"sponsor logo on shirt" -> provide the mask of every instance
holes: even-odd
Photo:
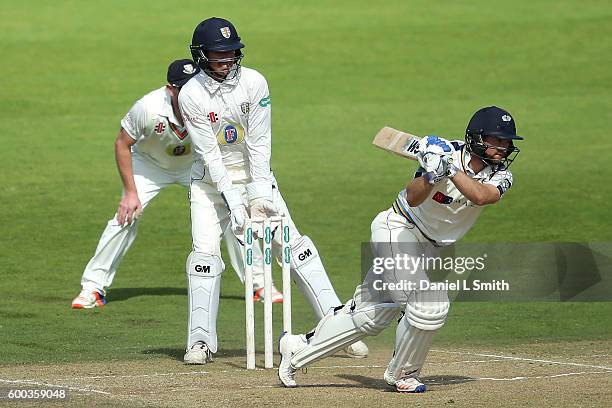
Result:
[[[166,127],[166,126],[163,122],[159,122],[154,128],[155,133],[159,135],[160,134],[161,134],[165,131]]]
[[[205,117],[201,116],[183,116],[185,117],[183,118],[192,123],[205,123],[206,120]]]
[[[258,104],[262,107],[265,107],[271,105],[271,99],[269,95],[260,100]]]
[[[174,157],[189,155],[191,152],[191,143],[186,143],[188,144],[180,145],[171,145],[166,148],[166,153],[170,156],[176,156]]]
[[[218,143],[221,145],[229,145],[240,144],[244,139],[244,132],[243,128],[239,125],[235,124],[227,124],[219,129],[217,136]]]
[[[442,193],[443,192],[437,191],[432,197],[433,200],[441,204],[443,204],[447,205],[452,203],[453,202],[453,198]]]
[[[224,137],[225,141],[229,144],[236,142],[236,141],[238,137],[238,133],[235,127],[231,125],[229,125],[224,128]]]

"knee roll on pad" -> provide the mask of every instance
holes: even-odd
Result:
[[[352,318],[356,326],[365,334],[369,336],[376,336],[393,322],[399,311],[398,305],[391,303],[387,304],[378,304],[357,309],[352,312]]]
[[[293,277],[299,289],[304,295],[316,314],[318,319],[322,319],[331,309],[342,304],[337,295],[331,283],[314,244],[308,236],[302,236],[292,242],[291,247],[291,266]]]
[[[405,317],[410,324],[418,329],[427,330],[436,330],[440,328],[444,325],[450,305],[446,291],[439,291],[436,293],[430,291],[428,292],[416,292],[414,300],[410,300],[406,306],[406,313]]]
[[[224,265],[222,261],[218,256],[204,253],[191,252],[187,259],[186,271],[189,276],[202,277],[204,278],[218,276],[224,271]]]
[[[292,242],[291,249],[292,254],[291,259],[291,266],[296,269],[299,269],[305,265],[313,261],[314,259],[319,258],[318,252],[313,242],[309,237],[304,235]]]

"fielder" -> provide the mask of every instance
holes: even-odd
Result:
[[[112,282],[119,264],[136,238],[139,218],[143,211],[162,189],[173,184],[177,184],[188,187],[190,182],[190,170],[193,159],[191,139],[186,130],[178,106],[178,95],[181,88],[188,80],[199,72],[199,68],[190,60],[177,60],[170,64],[167,75],[168,84],[151,92],[136,102],[121,122],[121,129],[115,143],[115,154],[118,168],[123,184],[123,194],[115,217],[109,220],[101,237],[94,255],[86,266],[81,280],[82,290],[72,303],[73,309],[84,309],[104,306],[107,302],[106,293]],[[241,247],[229,230],[226,234],[228,249],[233,267],[242,281],[244,276]],[[254,253],[254,277],[255,297],[259,299],[263,294],[263,263],[260,250],[256,247]],[[282,294],[273,288],[272,301],[282,301]]]
[[[189,282],[189,313],[187,346],[184,362],[191,364],[204,364],[210,361],[217,348],[216,322],[218,309],[220,280],[225,266],[220,257],[220,243],[223,233],[229,225],[234,234],[242,236],[246,217],[268,217],[282,215],[290,220],[291,273],[298,286],[319,318],[341,303],[332,286],[315,246],[309,237],[300,234],[289,217],[289,212],[270,169],[271,147],[271,101],[266,80],[258,71],[241,66],[243,44],[232,23],[224,19],[214,17],[201,22],[195,29],[190,47],[194,60],[203,70],[184,86],[179,96],[179,105],[193,142],[195,159],[191,174],[192,181],[190,191],[193,249],[187,260],[187,274]],[[362,342],[347,346],[346,352],[355,357],[366,357],[369,350]],[[275,239],[277,250],[280,233]]]
[[[413,180],[398,195],[391,208],[378,214],[372,223],[371,243],[375,259],[386,259],[398,254],[407,254],[415,258],[424,255],[430,257],[440,253],[441,247],[453,244],[469,231],[485,205],[497,203],[512,185],[513,179],[508,167],[519,152],[512,141],[524,139],[516,135],[515,122],[509,112],[494,106],[478,109],[468,124],[464,141],[450,141],[432,136],[424,137],[419,144],[419,168]],[[393,290],[377,287],[373,283],[382,276],[383,281],[395,283],[406,277],[406,273],[394,263],[377,272],[374,262],[363,283],[357,287],[353,298],[342,308],[338,308],[324,317],[311,333],[296,335],[282,335],[279,342],[281,361],[278,376],[285,387],[297,387],[295,377],[296,371],[365,337],[377,335],[403,312],[396,330],[395,351],[384,374],[385,381],[399,392],[424,392],[426,387],[418,378],[435,332],[444,325],[449,308],[449,302],[446,290]],[[427,279],[426,271],[422,269],[414,271],[417,278]]]

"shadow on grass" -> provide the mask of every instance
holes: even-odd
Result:
[[[335,376],[337,377],[354,382],[358,384],[324,384],[323,387],[331,387],[335,386],[342,387],[361,387],[393,392],[396,392],[395,387],[388,385],[383,379],[368,377],[360,375],[340,374]],[[429,386],[434,385],[446,385],[457,384],[474,381],[474,378],[464,376],[442,375],[440,376],[432,376],[420,378],[423,383]]]
[[[171,358],[182,362],[185,352],[185,348],[167,347],[168,348],[147,349],[142,351],[141,354],[152,355],[163,355],[167,356]],[[220,350],[213,355],[214,360],[222,360],[225,358],[245,357],[245,349],[223,349],[225,350]],[[242,366],[237,365],[238,368]]]
[[[183,287],[150,287],[148,288],[117,288],[109,290],[109,293],[107,297],[109,301],[117,302],[129,299],[134,297],[145,296],[187,296],[187,289]],[[233,295],[220,295],[221,299],[243,300],[244,297]]]

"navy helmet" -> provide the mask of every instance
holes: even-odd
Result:
[[[478,110],[472,117],[469,122],[466,130],[465,139],[468,151],[479,157],[489,164],[495,166],[502,164],[506,168],[512,163],[520,151],[513,143],[514,140],[523,140],[523,137],[517,135],[515,122],[512,116],[509,112],[496,106],[490,106]],[[505,149],[504,158],[501,163],[496,162],[484,154],[489,146],[485,143],[483,138],[487,136],[492,136],[501,139],[506,139],[510,141],[510,145]]]
[[[233,24],[224,18],[212,17],[203,21],[196,27],[194,31],[190,48],[193,59],[200,68],[210,76],[219,80],[230,79],[236,76],[240,67],[240,62],[243,57],[241,50],[244,46]],[[210,61],[215,62],[232,62],[233,66],[228,74],[225,78],[221,78],[210,69]],[[225,59],[211,60],[208,55],[209,51],[218,52],[227,52],[234,51],[234,56],[229,59]]]

